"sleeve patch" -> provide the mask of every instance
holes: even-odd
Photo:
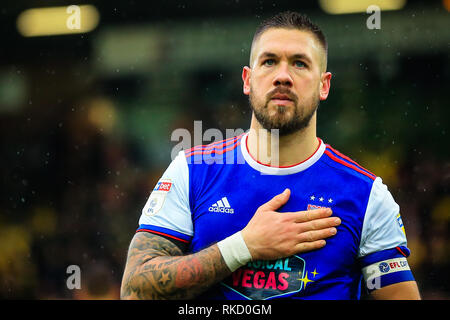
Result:
[[[401,218],[400,212],[396,217],[397,222],[402,231],[405,236],[406,234],[403,222]]]
[[[161,179],[156,185],[154,189],[154,191],[162,191],[169,192],[171,188],[172,184],[171,180],[169,179]]]
[[[366,284],[369,290],[375,290],[390,284],[404,281],[411,280],[412,274],[406,258],[402,257],[401,258],[397,258],[380,261],[372,264],[362,269],[362,273]]]
[[[172,186],[172,183],[170,179],[161,179],[156,185],[151,194],[144,209],[144,214],[150,217],[156,215],[160,211],[163,206],[166,197]]]

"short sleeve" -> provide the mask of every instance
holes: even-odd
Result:
[[[172,240],[178,244],[188,244],[192,238],[193,230],[189,201],[189,172],[185,156],[182,150],[171,163],[155,186],[148,199],[142,211],[137,232],[145,231],[160,235]]]
[[[382,179],[377,177],[373,184],[368,203],[364,219],[359,250],[359,258],[364,278],[369,291],[377,289],[398,282],[414,280],[406,258],[410,255],[410,251],[407,246],[407,241],[405,231],[400,214],[400,208],[393,198],[386,185],[382,183]]]

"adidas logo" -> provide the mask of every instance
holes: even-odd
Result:
[[[223,197],[223,198],[212,205],[208,210],[211,212],[220,212],[233,214],[234,213],[234,209],[232,208],[231,207],[226,197]]]

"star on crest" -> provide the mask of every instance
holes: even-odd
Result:
[[[316,197],[313,195],[309,198],[312,200],[315,200]]]

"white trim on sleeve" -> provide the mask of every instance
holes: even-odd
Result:
[[[400,209],[398,205],[394,200],[386,185],[382,184],[382,178],[378,177],[374,181],[369,198],[367,207],[364,219],[358,256],[361,257],[379,251],[407,245],[406,238],[403,227],[399,222],[399,217]]]

